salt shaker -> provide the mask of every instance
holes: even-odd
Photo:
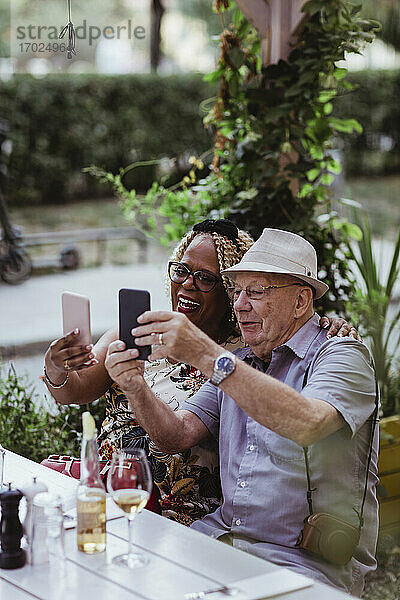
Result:
[[[47,492],[48,488],[43,482],[37,481],[37,477],[33,477],[32,481],[25,484],[19,488],[26,498],[26,515],[23,523],[23,527],[26,539],[28,550],[28,554],[27,559],[30,564],[32,563],[31,551],[32,545],[33,516],[33,500],[38,493]]]
[[[50,559],[50,555],[54,555],[59,558],[64,558],[64,536],[63,517],[62,502],[61,497],[56,494],[44,492],[36,495],[33,501],[32,524],[31,564],[38,565],[47,563]]]
[[[22,497],[22,493],[18,490],[11,488],[11,482],[7,490],[0,493],[1,512],[0,535],[1,546],[0,559],[0,568],[7,569],[19,568],[25,565],[26,559],[26,554],[20,545],[23,534],[22,526],[19,517],[19,503]]]

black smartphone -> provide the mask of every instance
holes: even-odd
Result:
[[[119,290],[119,339],[125,343],[127,348],[131,349],[136,348],[139,350],[139,359],[146,360],[151,353],[151,345],[143,346],[137,346],[134,342],[134,338],[131,333],[132,328],[138,327],[137,319],[143,312],[150,310],[150,294],[147,290],[128,289],[124,288]]]

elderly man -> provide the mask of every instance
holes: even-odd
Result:
[[[106,363],[110,374],[126,393],[136,417],[160,449],[172,453],[191,447],[211,436],[218,440],[223,503],[215,512],[194,523],[193,528],[268,560],[355,594],[361,593],[365,574],[376,567],[374,556],[377,532],[376,472],[377,438],[374,434],[377,398],[373,366],[369,352],[363,344],[350,338],[326,338],[313,311],[313,299],[321,297],[329,287],[317,278],[317,260],[314,248],[300,236],[276,229],[267,229],[238,264],[224,272],[232,281],[233,306],[246,346],[232,354],[215,343],[180,314],[160,311],[144,313],[134,334],[138,345],[156,343],[151,359],[165,357],[190,363],[211,379],[175,413],[157,399],[142,379],[143,364],[136,360],[137,350],[125,350],[121,342],[111,343]],[[311,527],[303,522],[310,514]]]

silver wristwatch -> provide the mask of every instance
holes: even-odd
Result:
[[[236,366],[236,356],[227,350],[216,358],[214,362],[214,368],[212,377],[210,378],[210,382],[217,386],[227,377],[233,372]]]

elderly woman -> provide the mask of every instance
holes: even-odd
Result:
[[[195,447],[181,454],[172,456],[161,452],[135,420],[124,394],[110,378],[104,365],[108,345],[118,338],[118,331],[112,330],[103,335],[93,348],[74,345],[75,332],[70,333],[51,344],[45,356],[45,382],[57,402],[64,404],[82,404],[91,402],[106,394],[106,416],[98,439],[102,458],[111,458],[113,450],[125,447],[141,447],[145,449],[151,463],[154,479],[160,491],[162,514],[187,525],[216,509],[220,502],[217,447],[207,446]],[[207,220],[194,226],[175,249],[168,267],[172,310],[184,313],[197,326],[219,344],[224,344],[230,349],[240,342],[235,320],[226,290],[229,281],[219,272],[237,263],[253,243],[252,237],[227,220]],[[176,410],[188,398],[195,393],[206,380],[202,373],[186,364],[174,363],[165,359],[145,364],[145,380],[156,395]],[[342,335],[347,335],[351,327],[342,320],[335,320],[330,332],[333,336],[342,325]]]

